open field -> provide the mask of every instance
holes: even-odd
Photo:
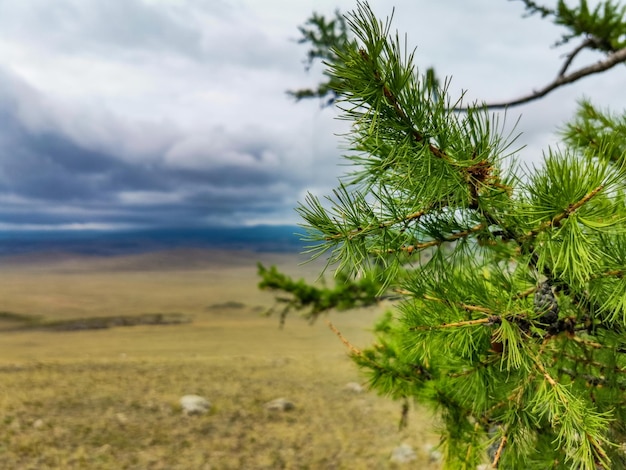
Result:
[[[278,319],[259,315],[273,303],[273,294],[256,290],[256,260],[277,265],[293,275],[314,278],[315,266],[298,266],[294,255],[213,252],[207,251],[175,251],[114,258],[83,258],[63,256],[3,259],[0,268],[0,312],[9,312],[0,323],[0,395],[0,468],[15,469],[77,468],[94,469],[273,469],[277,468],[364,469],[402,468],[388,460],[393,449],[403,443],[413,446],[418,457],[407,468],[434,469],[438,464],[429,461],[428,449],[437,443],[430,420],[419,409],[411,412],[408,428],[398,432],[400,405],[367,393],[358,394],[345,390],[346,382],[363,382],[341,344],[322,321],[312,326],[295,317],[288,319],[285,329],[278,330]],[[79,331],[6,330],[20,325],[12,315],[30,315],[48,321],[90,317],[129,316],[178,313],[192,319],[191,323],[172,325],[148,325]],[[382,310],[370,309],[352,313],[330,314],[330,319],[356,346],[369,344],[371,337],[367,329]],[[177,401],[184,394],[199,394],[212,401],[212,410],[204,416],[184,416]],[[296,408],[286,412],[269,412],[263,404],[280,396],[291,400]]]

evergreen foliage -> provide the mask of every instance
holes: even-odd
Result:
[[[316,60],[335,63],[339,60],[335,49],[344,49],[349,41],[348,32],[345,19],[340,12],[336,11],[334,17],[329,21],[324,16],[314,13],[305,25],[299,27],[302,38],[297,42],[304,44],[310,44],[311,48],[308,53],[305,63],[307,70],[311,68]],[[316,97],[320,98],[325,105],[331,105],[337,96],[336,91],[338,84],[333,77],[326,73],[327,79],[318,85],[316,89],[303,89],[287,92],[297,100]]]
[[[332,51],[337,56],[326,64],[343,118],[352,122],[347,158],[353,169],[326,201],[309,194],[299,207],[313,256],[327,255],[340,275],[333,296],[309,289],[261,266],[262,287],[289,291],[293,308],[309,307],[312,317],[334,305],[351,306],[345,296],[368,303],[386,291],[402,297],[397,306],[376,325],[377,341],[367,349],[350,348],[350,355],[369,378],[371,389],[395,399],[413,399],[436,410],[443,421],[442,438],[446,468],[473,469],[484,462],[501,469],[570,469],[626,468],[626,458],[622,446],[626,439],[626,337],[626,146],[624,129],[626,118],[599,111],[585,100],[574,120],[563,129],[563,147],[547,150],[543,166],[527,171],[514,164],[514,136],[504,134],[502,124],[481,104],[466,104],[448,94],[446,82],[438,88],[414,67],[414,54],[403,49],[398,34],[391,34],[391,20],[380,22],[364,2],[345,19],[355,38]],[[623,28],[623,8],[609,1],[591,12],[584,1],[571,10],[561,1],[553,11],[525,1],[530,12],[556,17],[572,31],[563,40],[591,31],[609,42],[610,48],[623,47],[623,37],[613,36],[612,27]]]
[[[579,6],[571,7],[563,0],[559,0],[555,8],[548,8],[530,0],[521,0],[529,14],[539,14],[543,17],[550,17],[556,25],[563,26],[567,31],[556,45],[564,44],[575,38],[583,38],[591,42],[592,48],[606,52],[613,52],[626,46],[626,25],[624,18],[626,7],[617,2],[611,0],[598,2],[595,8],[591,9],[586,0],[580,0]]]
[[[277,302],[284,305],[279,314],[281,327],[284,324],[286,317],[292,309],[299,310],[305,310],[303,317],[313,323],[321,313],[334,309],[341,311],[374,304],[378,301],[379,284],[376,276],[371,273],[355,281],[344,273],[338,273],[336,285],[330,288],[313,286],[302,279],[296,281],[279,271],[274,265],[269,268],[258,262],[258,274],[262,279],[259,284],[259,289],[274,290],[279,290],[290,296],[277,297]],[[274,313],[275,308],[268,311],[268,315]]]
[[[322,15],[314,12],[304,25],[298,27],[301,37],[297,43],[310,45],[305,62],[305,70],[310,70],[314,63],[318,61],[337,64],[341,59],[340,51],[346,50],[354,39],[349,30],[344,17],[337,9],[332,19],[328,20]],[[286,93],[298,101],[311,98],[320,98],[323,107],[333,105],[338,96],[340,84],[336,77],[324,70],[325,79],[314,88],[304,88],[297,90],[291,90]],[[428,68],[426,72],[426,82],[431,90],[438,90],[439,82],[433,68]]]

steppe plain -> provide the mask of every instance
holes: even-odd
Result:
[[[274,303],[274,294],[257,290],[256,261],[275,265],[293,276],[314,280],[321,266],[306,264],[297,255],[205,250],[174,250],[144,254],[102,257],[56,254],[3,257],[0,263],[0,469],[335,469],[438,468],[430,450],[438,443],[431,418],[421,409],[412,407],[407,428],[398,430],[401,405],[369,392],[355,393],[345,389],[347,382],[367,383],[347,357],[345,347],[321,320],[312,325],[292,315],[282,330],[278,328],[278,318],[263,315]],[[49,322],[96,318],[141,316],[147,314],[180,314],[188,323],[161,325],[143,325],[63,331],[40,327]],[[330,313],[327,318],[356,346],[365,347],[373,340],[369,328],[384,309],[380,307],[345,313]],[[178,401],[185,394],[200,394],[212,403],[209,414],[185,417]],[[406,465],[390,462],[391,451],[404,443],[415,449],[416,459]],[[268,412],[263,404],[282,396],[295,404],[293,411]]]

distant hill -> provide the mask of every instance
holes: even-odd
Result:
[[[53,231],[8,231],[0,232],[0,256],[40,252],[64,252],[95,255],[112,255],[138,253],[180,248],[238,249],[260,252],[300,252],[305,246],[296,233],[302,233],[303,229],[296,226],[279,226],[261,225],[249,227],[221,227],[199,228],[159,229],[128,231],[95,231],[91,230]]]

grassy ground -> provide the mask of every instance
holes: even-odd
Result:
[[[256,290],[255,263],[257,259],[284,267],[289,272],[311,277],[312,267],[298,267],[294,256],[182,251],[121,258],[95,259],[53,257],[43,260],[4,260],[0,272],[0,312],[0,328],[19,325],[19,314],[53,320],[154,313],[179,313],[194,319],[190,324],[127,327],[69,332],[34,331],[0,331],[0,468],[21,469],[135,469],[275,469],[282,468],[359,469],[396,468],[389,460],[392,449],[405,442],[416,450],[418,459],[408,467],[433,470],[438,465],[429,461],[428,448],[437,442],[429,419],[419,410],[412,411],[408,428],[399,432],[400,405],[368,393],[356,394],[345,390],[345,383],[364,381],[347,358],[342,345],[323,322],[310,326],[296,318],[288,319],[285,330],[278,330],[276,318],[264,318],[258,313],[272,304],[272,295]],[[381,312],[368,310],[330,316],[334,324],[356,345],[366,345],[371,338],[366,329]],[[209,415],[183,416],[178,401],[183,394],[200,394],[214,404]],[[293,401],[295,409],[283,413],[269,412],[262,405],[281,396]]]

